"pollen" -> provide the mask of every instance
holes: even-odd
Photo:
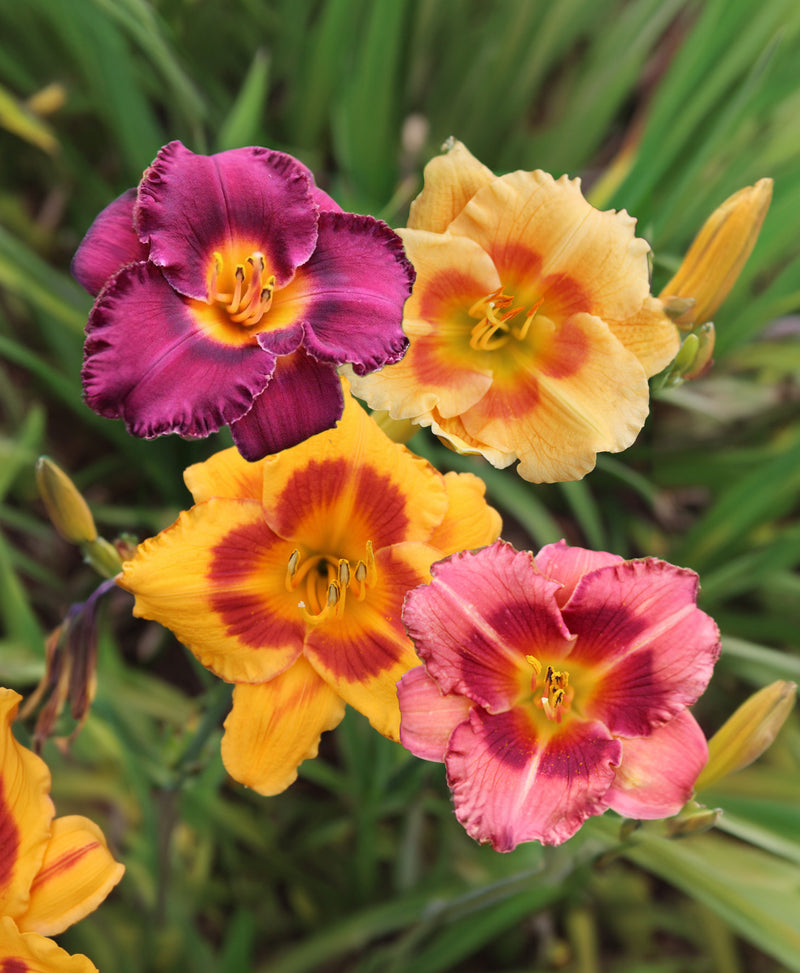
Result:
[[[533,670],[531,685],[535,704],[542,709],[549,721],[560,723],[564,715],[569,711],[574,693],[569,684],[569,672],[565,670],[556,670],[551,664],[544,667],[538,658],[532,655],[526,655],[526,660],[531,666]]]

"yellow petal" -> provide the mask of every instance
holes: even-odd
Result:
[[[301,444],[264,459],[263,515],[273,531],[303,551],[332,555],[355,563],[364,557],[368,541],[375,550],[404,540],[426,540],[445,515],[448,500],[441,476],[431,465],[400,445],[391,441],[350,395],[346,393],[343,417],[336,428],[319,434]]]
[[[261,462],[251,463],[245,460],[235,447],[215,453],[205,461],[188,467],[184,472],[184,480],[196,503],[216,497],[222,497],[260,500],[263,486],[263,466]]]
[[[636,313],[623,320],[618,320],[610,316],[604,319],[612,332],[627,349],[637,357],[649,378],[661,371],[674,359],[680,347],[680,334],[674,322],[664,313],[663,306],[660,301],[648,296]]]
[[[442,551],[442,557],[464,550],[482,547],[492,543],[499,538],[502,528],[502,523],[499,513],[485,502],[485,483],[481,478],[470,473],[456,473],[451,471],[444,475],[449,504],[446,517],[430,538],[429,543]]]
[[[87,957],[81,954],[69,955],[52,940],[34,933],[20,933],[13,920],[7,917],[0,917],[0,968],[7,973],[98,973],[96,968]]]
[[[404,599],[409,590],[430,580],[430,565],[442,556],[440,551],[427,545],[413,542],[398,544],[375,553],[377,580],[360,603],[348,593],[342,617],[328,620],[308,633],[305,656],[320,675],[345,701],[367,717],[376,730],[391,739],[398,740],[400,715],[396,694],[396,683],[405,672],[419,664],[411,642],[402,624],[401,612]]]
[[[223,761],[228,772],[234,779],[265,795],[279,794],[295,781],[299,764],[317,755],[321,734],[336,727],[344,715],[344,703],[301,656],[295,664],[280,675],[266,683],[251,685],[236,685],[233,696],[233,707],[225,722],[225,732],[221,747]]]
[[[28,910],[16,920],[20,932],[33,932],[45,935],[56,935],[94,910],[120,880],[125,870],[123,865],[113,859],[101,829],[88,818],[73,815],[56,818],[41,867],[33,882]]]
[[[0,914],[15,918],[24,913],[28,904],[31,885],[43,859],[49,836],[54,808],[49,796],[50,776],[48,768],[40,758],[17,742],[11,730],[11,724],[16,715],[21,696],[14,691],[2,688],[0,692]]]
[[[772,194],[772,179],[760,179],[754,186],[742,188],[720,205],[708,219],[693,242],[676,274],[664,288],[660,296],[664,300],[671,298],[692,298],[695,302],[694,307],[676,320],[680,324],[691,322],[698,324],[711,320],[735,283],[756,242],[770,203]]]
[[[443,233],[447,226],[458,214],[476,191],[496,178],[490,170],[476,159],[462,143],[451,139],[443,147],[443,154],[434,158],[425,166],[423,190],[411,204],[408,223],[409,227]]]
[[[261,506],[258,501],[214,498],[182,514],[173,526],[140,545],[134,558],[125,563],[118,584],[135,595],[134,614],[165,624],[197,657],[201,663],[226,680],[234,682],[260,682],[271,678],[292,664],[302,650],[305,625],[297,605],[297,595],[285,588],[286,568],[295,545],[276,536],[265,523]]]

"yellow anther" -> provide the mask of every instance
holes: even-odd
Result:
[[[291,591],[295,589],[296,585],[294,578],[298,568],[300,556],[298,549],[295,549],[289,557],[285,579],[285,585],[288,591]]]
[[[542,666],[541,662],[535,656],[531,655],[526,655],[525,657],[527,662],[531,665],[534,671],[537,676],[541,673]]]
[[[345,559],[340,559],[338,565],[338,577],[340,585],[344,588],[349,584],[351,575],[349,562]]]

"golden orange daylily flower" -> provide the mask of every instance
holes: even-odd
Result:
[[[95,909],[121,879],[125,867],[112,858],[101,830],[89,819],[78,816],[54,817],[54,807],[49,795],[50,775],[46,765],[37,755],[18,744],[10,728],[22,697],[10,689],[0,688],[0,970],[15,973],[97,973],[93,964],[85,955],[69,955],[47,937],[57,934]]]
[[[663,369],[679,350],[678,332],[649,290],[648,244],[634,235],[635,222],[626,212],[599,212],[581,194],[579,180],[555,179],[543,171],[515,172],[497,178],[456,141],[445,154],[427,164],[423,191],[412,204],[408,227],[399,231],[418,278],[405,308],[404,329],[411,343],[404,360],[365,377],[352,377],[352,392],[395,419],[409,419],[430,429],[458,451],[483,454],[494,466],[505,467],[519,459],[519,475],[534,482],[578,479],[594,467],[597,451],[622,451],[634,441],[648,414],[648,378]]]
[[[483,482],[470,474],[439,474],[430,464],[390,440],[345,390],[345,410],[338,427],[251,465],[232,448],[186,470],[185,478],[196,504],[168,529],[140,545],[135,557],[124,565],[120,585],[135,595],[134,614],[164,623],[210,670],[236,686],[222,744],[223,761],[232,777],[264,794],[276,794],[294,782],[300,762],[316,755],[321,734],[340,723],[346,702],[363,713],[380,733],[398,740],[399,714],[395,685],[402,674],[419,663],[401,622],[401,606],[408,590],[430,579],[430,564],[449,553],[490,543],[500,534],[500,516],[485,503]]]

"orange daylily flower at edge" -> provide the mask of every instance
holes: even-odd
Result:
[[[50,793],[50,773],[42,760],[17,742],[10,728],[22,697],[8,688],[0,690],[0,870],[0,967],[15,971],[36,970],[45,973],[87,973],[96,969],[85,956],[70,956],[45,937],[55,935],[94,910],[121,878],[125,867],[113,860],[99,827],[81,815],[55,818]]]
[[[409,419],[428,427],[459,451],[480,453],[498,467],[520,459],[519,474],[533,482],[580,478],[593,467],[597,451],[620,451],[632,443],[647,417],[649,393],[647,380],[673,360],[680,344],[677,330],[649,289],[648,244],[634,235],[635,221],[625,213],[596,211],[581,195],[579,180],[554,179],[540,170],[495,177],[458,142],[425,168],[425,186],[412,207],[408,228],[399,231],[418,278],[404,310],[404,327],[411,344],[404,360],[373,374],[351,379],[354,393],[395,419]]]
[[[263,793],[278,793],[294,780],[299,762],[315,755],[321,734],[341,721],[345,702],[362,712],[383,735],[398,739],[399,719],[395,683],[417,660],[399,615],[406,592],[429,579],[431,563],[456,550],[481,546],[500,535],[500,516],[485,503],[483,482],[469,474],[442,476],[430,464],[390,440],[348,395],[340,426],[253,465],[245,463],[235,450],[226,450],[185,471],[196,504],[171,527],[140,546],[135,557],[125,564],[119,584],[137,597],[133,613],[166,624],[209,669],[235,685],[233,709],[226,722],[222,759],[233,777]]]

